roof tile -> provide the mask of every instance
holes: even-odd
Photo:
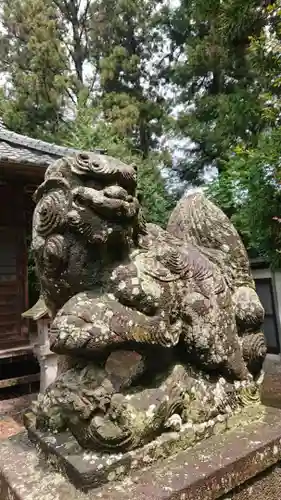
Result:
[[[7,129],[3,125],[0,120],[0,163],[14,163],[26,165],[47,167],[49,165],[55,160],[61,157],[72,155],[79,152],[79,150],[72,148],[60,146],[43,141],[18,134]],[[106,153],[102,150],[92,150],[98,153]]]

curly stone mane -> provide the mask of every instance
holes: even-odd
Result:
[[[52,305],[51,310],[60,308],[66,299],[78,292],[93,286],[95,281],[89,279],[89,273],[85,273],[86,266],[94,271],[92,277],[96,276],[102,265],[110,265],[110,261],[114,262],[124,258],[134,246],[138,245],[139,234],[145,234],[146,225],[136,193],[137,181],[137,169],[113,158],[92,153],[82,154],[58,160],[47,169],[44,182],[40,185],[34,195],[36,206],[33,221],[33,237],[32,246],[44,296],[47,302],[58,302]]]

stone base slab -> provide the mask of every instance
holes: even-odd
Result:
[[[258,406],[243,414],[232,416],[232,422],[226,417],[201,424],[190,426],[185,426],[178,432],[165,432],[155,440],[142,447],[124,453],[110,454],[82,449],[70,432],[66,432],[55,434],[51,432],[44,432],[29,428],[28,437],[41,452],[48,461],[61,470],[76,487],[84,491],[100,486],[113,480],[121,480],[130,473],[152,465],[190,447],[214,434],[221,434],[227,431],[229,425],[234,424],[233,420],[239,418],[248,420],[253,419],[253,411],[257,412]]]
[[[277,409],[267,408],[257,422],[252,422],[240,428],[218,435],[213,436],[190,449],[146,468],[133,473],[120,482],[111,482],[101,487],[90,490],[86,493],[76,489],[62,473],[55,471],[30,442],[24,433],[0,443],[0,500],[7,500],[158,500],[203,500],[226,499],[241,500],[256,499],[258,494],[259,500],[280,500],[280,495],[274,496],[280,486],[279,463],[281,459],[281,411]]]
[[[256,422],[264,418],[265,407],[259,404],[255,404],[230,415],[221,415],[209,421],[199,424],[185,424],[178,432],[165,432],[154,440],[142,447],[122,453],[112,453],[94,452],[83,449],[69,431],[55,434],[49,431],[43,432],[34,428],[29,428],[28,437],[43,454],[46,459],[65,474],[75,487],[84,491],[98,487],[111,481],[121,480],[130,473],[152,466],[175,455],[181,451],[190,449],[201,441],[206,443],[206,439],[213,435],[220,434],[233,430],[238,426],[245,426],[252,422]]]

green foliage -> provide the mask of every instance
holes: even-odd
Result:
[[[189,137],[194,144],[192,155],[187,148],[187,161],[180,164],[182,177],[190,181],[200,177],[206,166],[212,166],[221,171],[230,151],[241,141],[250,146],[256,143],[258,134],[264,125],[261,112],[263,102],[259,95],[261,91],[258,70],[251,62],[249,54],[250,37],[259,37],[265,22],[264,10],[260,8],[261,0],[234,0],[220,1],[193,0],[181,2],[179,9],[168,20],[169,30],[176,46],[181,49],[181,57],[171,66],[170,79],[178,86],[179,92],[178,102],[182,104],[184,110],[178,115],[177,126],[183,137]]]
[[[276,250],[281,249],[281,236],[280,227],[275,217],[281,215],[281,193],[280,182],[281,178],[280,155],[281,127],[261,134],[256,147],[251,149],[237,148],[235,152],[230,158],[219,178],[210,185],[209,192],[214,199],[231,217],[244,240],[252,257],[261,256],[270,261],[272,265],[281,265],[280,253]]]
[[[2,36],[0,48],[2,54],[0,66],[2,71],[7,74],[7,82],[1,93],[0,110],[5,123],[13,130],[22,132],[32,136],[48,138],[56,132],[63,116],[63,107],[65,103],[67,83],[67,58],[62,42],[62,35],[56,10],[54,6],[50,0],[9,0],[9,2],[4,2],[2,20],[5,32]]]
[[[209,191],[214,198],[231,217],[236,226],[241,233],[251,255],[265,257],[274,266],[281,265],[280,251],[281,247],[281,240],[280,225],[277,220],[281,214],[281,196],[280,183],[281,179],[280,152],[281,129],[280,124],[280,72],[281,68],[280,55],[281,29],[281,17],[280,2],[264,9],[263,13],[267,21],[267,29],[262,30],[259,35],[251,37],[247,55],[249,63],[256,73],[256,79],[259,92],[260,118],[257,117],[258,131],[254,141],[250,142],[238,140],[236,148],[229,148],[228,157],[224,164],[216,181],[211,184]]]
[[[161,95],[160,63],[151,68],[151,60],[154,54],[160,51],[163,44],[163,37],[159,25],[157,9],[162,2],[154,0],[88,0],[81,2],[70,0],[0,0],[3,8],[2,23],[5,31],[0,38],[1,69],[6,75],[8,82],[0,97],[0,111],[5,122],[12,129],[36,137],[45,138],[58,137],[61,123],[67,121],[77,110],[77,103],[83,99],[85,104],[102,108],[104,119],[108,121],[121,139],[130,139],[133,148],[146,158],[155,147],[167,115],[166,102]]]
[[[174,126],[175,133],[191,140],[184,145],[186,156],[177,164],[182,178],[194,183],[205,182],[204,174],[209,166],[217,173],[217,177],[208,187],[208,192],[230,217],[240,232],[251,255],[267,257],[273,265],[281,264],[279,252],[281,248],[280,235],[280,226],[275,218],[281,215],[280,180],[281,170],[279,166],[281,129],[280,116],[281,65],[280,59],[281,37],[281,3],[268,0],[261,5],[260,0],[228,0],[224,1],[182,0],[176,12],[167,11],[166,26],[180,56],[172,63],[168,77],[177,87],[181,111],[176,118]]]
[[[105,117],[112,125],[116,134],[123,138],[131,138],[133,147],[145,157],[149,155],[150,150],[155,146],[155,140],[161,132],[166,116],[165,100],[161,97],[160,84],[161,63],[151,66],[151,59],[163,49],[163,34],[159,28],[159,14],[157,10],[162,3],[154,0],[101,0],[91,4],[92,21],[90,34],[94,57],[100,76],[101,103]]]

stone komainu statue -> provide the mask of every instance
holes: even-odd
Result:
[[[180,430],[186,423],[202,423],[235,409],[258,397],[260,372],[266,351],[263,333],[260,329],[265,314],[256,293],[245,249],[234,227],[223,213],[201,194],[191,194],[180,201],[173,212],[166,230],[145,222],[137,196],[137,174],[136,169],[108,156],[93,154],[80,154],[75,157],[58,160],[46,171],[45,180],[35,194],[36,205],[33,224],[33,249],[43,296],[53,318],[50,334],[51,349],[62,356],[58,378],[36,402],[26,421],[28,426],[59,431],[68,429],[84,448],[111,452],[129,450],[143,445],[165,432]]]

